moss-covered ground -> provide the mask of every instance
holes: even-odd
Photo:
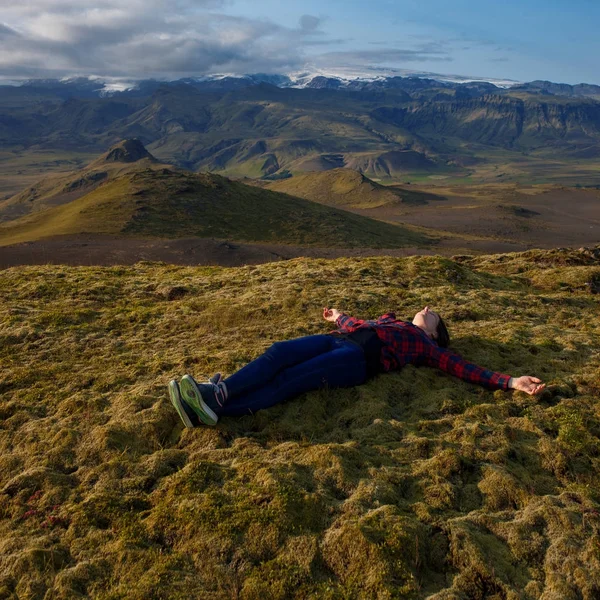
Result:
[[[201,599],[375,598],[595,600],[600,591],[600,249],[535,251],[515,255],[317,260],[302,259],[242,268],[195,268],[146,263],[114,268],[21,267],[2,271],[0,281],[0,599]],[[166,395],[166,382],[189,371],[200,379],[220,370],[229,375],[278,340],[330,330],[320,315],[322,305],[336,306],[362,318],[393,310],[407,318],[427,303],[445,316],[453,339],[451,347],[477,363],[513,375],[536,374],[549,384],[541,397],[478,388],[431,369],[407,367],[353,389],[316,391],[250,417],[222,419],[216,428],[184,429]]]

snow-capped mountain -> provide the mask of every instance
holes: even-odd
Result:
[[[391,87],[385,83],[390,79],[405,78],[425,79],[444,84],[490,83],[499,88],[509,88],[521,82],[481,77],[469,77],[454,75],[447,75],[402,69],[394,69],[344,68],[330,69],[307,66],[304,70],[283,74],[267,74],[263,73],[251,74],[218,73],[180,79],[176,81],[183,83],[203,84],[209,87],[221,88],[226,87],[236,88],[265,83],[283,88],[303,88],[360,89],[370,84],[379,87]],[[89,77],[80,76],[60,79],[35,79],[19,83],[24,86],[47,89],[55,87],[59,87],[65,90],[84,92],[90,95],[107,96],[148,87],[149,81],[144,80],[136,81],[111,78]],[[6,86],[18,83],[5,81]]]
[[[397,77],[427,79],[445,83],[461,84],[466,83],[490,83],[500,88],[508,88],[522,83],[514,80],[454,75],[443,75],[434,73],[404,69],[383,69],[379,68],[375,69],[361,68],[363,69],[347,68],[327,69],[312,67],[303,71],[287,74],[291,82],[290,87],[307,87],[314,78],[319,77],[330,79],[338,79],[341,83],[341,87],[345,87],[357,82],[382,82],[388,79]]]
[[[83,76],[59,79],[38,79],[17,83],[22,87],[53,94],[66,99],[72,97],[104,97],[122,94],[141,97],[152,93],[162,85],[191,85],[200,89],[210,90],[231,91],[255,85],[266,84],[281,88],[342,90],[357,91],[402,90],[409,93],[427,90],[441,90],[453,88],[463,97],[492,93],[498,93],[502,90],[515,89],[535,94],[543,94],[600,99],[600,86],[584,84],[571,85],[540,81],[525,83],[507,79],[442,74],[404,69],[358,68],[342,67],[330,69],[308,65],[304,70],[284,74],[262,73],[249,74],[217,73],[174,80],[142,80],[136,81],[113,78],[87,77]],[[4,86],[15,85],[15,82],[3,81]]]

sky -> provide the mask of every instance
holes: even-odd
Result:
[[[595,58],[600,55],[600,36],[596,35],[600,17],[599,0],[452,0],[302,0],[61,0],[0,0],[0,80],[15,81],[33,78],[96,77],[118,82],[150,78],[173,79],[219,73],[235,74],[321,72],[325,74],[404,74],[408,71],[516,81],[548,80],[565,83],[600,83],[600,71]]]

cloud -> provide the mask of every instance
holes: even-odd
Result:
[[[2,23],[0,23],[0,39],[6,39],[19,36],[18,32]]]
[[[410,62],[427,62],[431,61],[442,62],[450,62],[454,59],[448,55],[446,51],[438,49],[405,49],[383,48],[374,50],[343,51],[324,53],[319,58],[319,62],[323,61],[329,65],[334,66],[347,66],[354,65],[358,66],[391,65],[395,65]]]
[[[298,67],[303,64],[303,44],[307,34],[318,33],[319,18],[304,15],[298,29],[286,28],[267,20],[243,18],[215,12],[226,4],[224,0],[129,0],[125,3],[120,0],[104,0],[101,4],[96,0],[29,0],[21,5],[0,8],[0,41],[12,35],[11,44],[0,45],[0,76],[47,77],[83,75],[136,78],[154,77],[163,78],[200,75],[212,72],[245,72],[259,70],[271,71]]]
[[[28,0],[24,2],[0,6],[0,78],[17,78],[88,76],[129,80],[148,78],[166,79],[215,73],[284,72],[302,69],[308,60],[333,64],[356,63],[363,65],[452,60],[444,48],[431,42],[421,43],[410,49],[380,47],[375,50],[313,54],[318,46],[341,45],[349,40],[329,38],[321,29],[324,19],[310,14],[301,15],[297,27],[285,27],[267,19],[255,19],[232,15],[225,11],[233,0],[102,0]]]
[[[345,44],[353,41],[353,38],[339,38],[335,39],[311,39],[303,41],[303,46],[307,47],[312,46],[327,46]]]
[[[301,16],[299,22],[301,31],[308,33],[313,33],[318,30],[319,24],[320,26],[321,19],[315,16],[306,14]]]

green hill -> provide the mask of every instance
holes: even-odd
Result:
[[[126,139],[114,145],[105,153],[81,170],[72,173],[50,176],[45,178],[12,197],[0,203],[0,222],[13,220],[28,214],[33,213],[50,207],[62,205],[73,201],[91,192],[101,186],[124,174],[136,172],[143,170],[164,168],[167,166],[161,164],[148,152],[140,141],[136,139]]]
[[[337,598],[478,599],[597,598],[600,587],[600,312],[600,247],[593,250],[564,250],[450,260],[437,257],[298,260],[241,268],[197,268],[148,263],[110,268],[23,267],[4,270],[0,283],[0,594],[3,598],[252,599]],[[166,395],[166,382],[188,371],[201,379],[217,371],[232,373],[277,340],[330,330],[320,316],[321,306],[334,305],[360,317],[373,317],[393,308],[407,318],[427,303],[445,316],[452,336],[451,347],[475,362],[510,374],[536,374],[550,385],[541,397],[485,390],[424,367],[379,376],[356,389],[317,391],[252,416],[222,419],[215,429],[184,430]]]
[[[393,248],[434,243],[433,239],[409,229],[381,222],[283,194],[246,185],[212,174],[195,174],[162,168],[127,173],[114,178],[88,193],[60,206],[45,209],[0,226],[0,245],[85,233],[98,233],[159,238],[198,237],[226,238],[232,240],[327,246]]]
[[[375,208],[385,206],[394,206],[402,203],[414,205],[427,204],[429,200],[443,200],[443,197],[423,192],[410,191],[404,188],[394,187],[386,187],[371,180],[363,174],[351,169],[342,168],[325,171],[297,174],[290,178],[269,182],[268,189],[283,192],[324,204],[349,208]]]

